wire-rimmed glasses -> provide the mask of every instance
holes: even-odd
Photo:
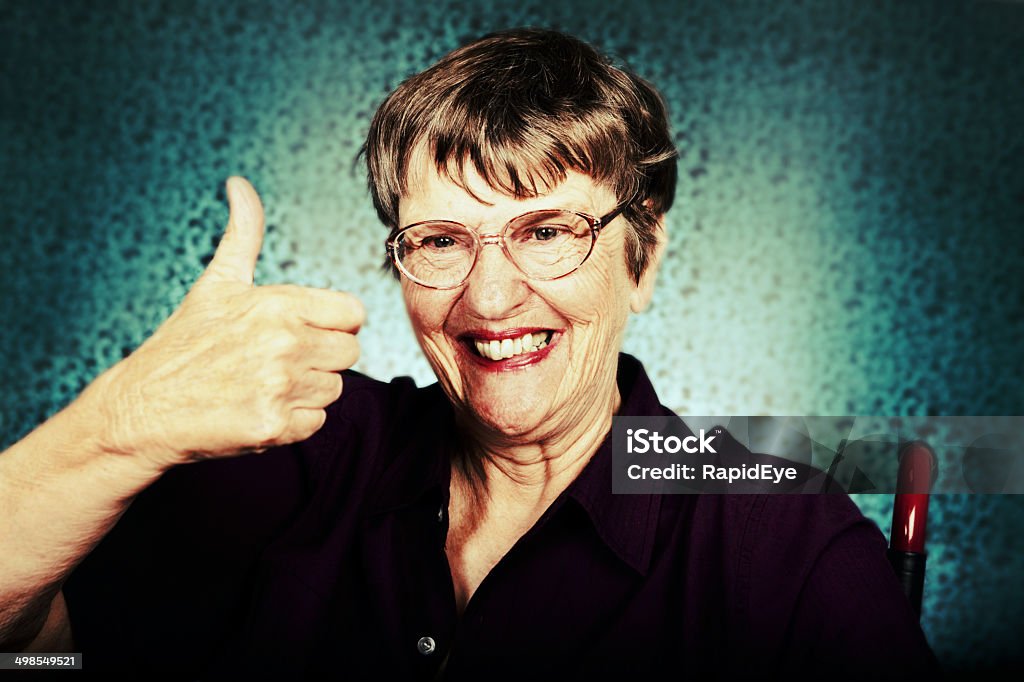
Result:
[[[554,280],[570,274],[582,266],[592,252],[600,231],[629,205],[626,201],[599,219],[582,212],[557,209],[531,211],[516,217],[507,223],[499,234],[481,236],[475,231],[455,221],[430,220],[412,224],[396,231],[387,240],[386,247],[389,258],[404,275],[418,284],[434,289],[451,289],[462,285],[468,278],[484,245],[489,243],[500,244],[507,257],[528,277],[538,280]]]

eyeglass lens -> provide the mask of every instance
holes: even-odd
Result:
[[[565,275],[579,267],[590,253],[594,236],[590,223],[581,216],[569,211],[537,211],[515,218],[503,231],[505,247],[515,264],[528,276],[538,279],[553,279]],[[469,228],[455,222],[430,222],[408,228],[401,233],[396,244],[395,254],[402,269],[415,280],[429,286],[442,287],[459,285],[468,276],[475,262],[480,242]]]

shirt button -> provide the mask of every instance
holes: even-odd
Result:
[[[431,637],[427,636],[419,639],[417,643],[417,649],[419,653],[426,656],[432,654],[436,648],[435,642]]]

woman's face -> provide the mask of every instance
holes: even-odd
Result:
[[[508,259],[500,245],[483,246],[468,280],[458,288],[447,290],[430,289],[402,277],[402,288],[407,310],[420,345],[451,401],[487,429],[514,440],[536,442],[580,426],[574,422],[587,415],[587,406],[604,405],[617,398],[615,380],[618,353],[630,309],[641,310],[649,298],[656,258],[638,287],[628,274],[624,255],[625,221],[620,215],[601,231],[590,257],[576,272],[557,280],[539,281],[528,278]],[[616,207],[616,197],[608,188],[594,184],[587,176],[570,172],[566,180],[545,195],[520,201],[492,190],[470,167],[466,170],[467,186],[482,202],[437,173],[430,161],[411,168],[408,193],[399,201],[400,226],[427,220],[449,220],[461,223],[483,235],[498,234],[509,220],[528,211],[540,209],[570,209],[599,217]],[[496,361],[482,355],[477,345],[510,339],[520,355]],[[536,350],[514,344],[529,332],[534,345],[551,335],[547,346]]]

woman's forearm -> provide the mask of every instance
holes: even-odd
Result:
[[[70,572],[112,527],[136,495],[157,479],[162,473],[148,458],[135,456],[130,452],[113,450],[105,438],[106,417],[101,397],[105,375],[74,402],[0,455],[0,651],[19,650],[33,640],[46,622],[51,603]]]
[[[326,407],[338,399],[344,386],[340,372],[353,366],[360,352],[356,334],[366,317],[361,303],[350,294],[285,285],[257,287],[252,282],[263,235],[264,217],[259,197],[249,183],[236,177],[226,185],[232,216],[214,257],[181,305],[141,347],[101,376],[71,405],[0,455],[0,651],[36,636],[48,616],[50,605],[70,571],[108,532],[136,495],[172,467],[207,458],[231,457],[307,439],[326,422]]]

